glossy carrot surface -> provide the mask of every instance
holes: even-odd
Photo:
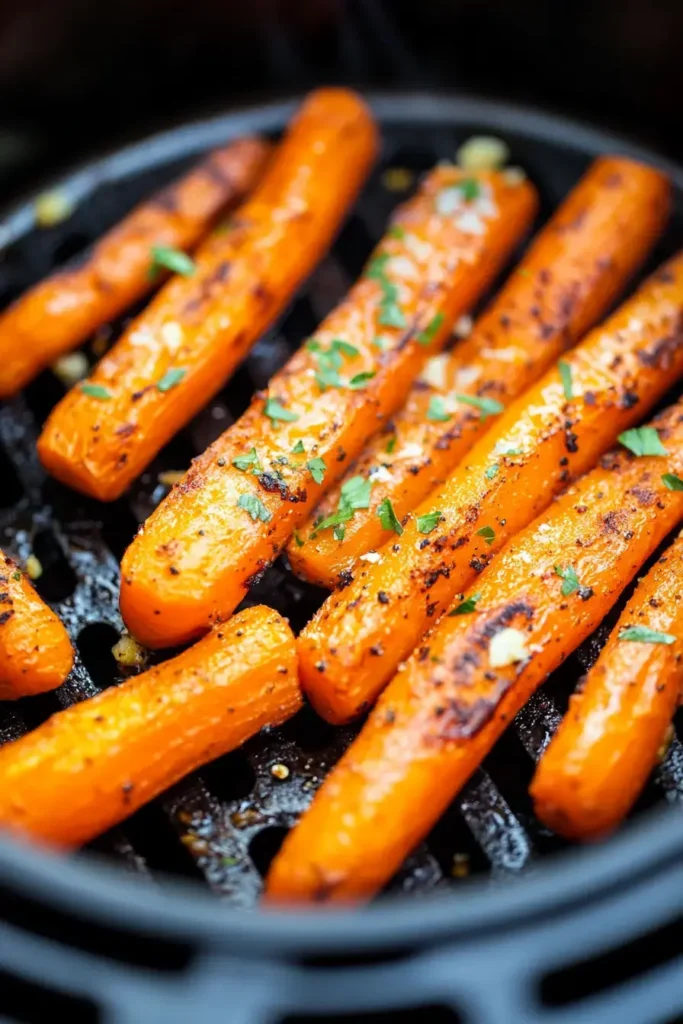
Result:
[[[598,838],[613,830],[633,806],[655,764],[683,690],[683,535],[678,538],[640,582],[596,662],[580,684],[566,714],[537,767],[531,787],[536,813],[547,825],[565,837],[584,840]]]
[[[368,108],[352,91],[326,88],[312,94],[299,110],[258,188],[233,217],[227,229],[211,236],[197,254],[193,274],[173,277],[101,361],[88,381],[72,389],[52,412],[39,441],[39,454],[48,471],[65,483],[103,501],[118,497],[166,442],[216,393],[265,329],[283,309],[328,246],[363,183],[377,151],[377,131]]]
[[[433,357],[412,389],[406,404],[368,445],[338,485],[328,491],[286,550],[296,575],[332,589],[358,556],[377,548],[386,539],[378,509],[389,499],[399,521],[449,474],[505,405],[536,381],[565,349],[571,347],[608,309],[634,270],[639,266],[662,229],[669,208],[670,186],[664,173],[619,156],[597,159],[534,241],[523,260],[474,327],[472,333],[450,353]],[[345,526],[343,540],[338,540],[332,527],[317,532],[314,523],[333,514],[341,499],[341,487],[356,474],[373,481],[368,509],[359,509]],[[457,403],[458,393],[483,400],[483,408]]]
[[[286,621],[270,608],[256,606],[237,614],[232,621],[177,657],[73,707],[56,714],[35,731],[0,749],[0,827],[58,846],[69,847],[84,843],[129,815],[191,771],[243,743],[263,727],[286,721],[301,705],[294,639]]]
[[[572,478],[588,469],[623,429],[642,417],[683,372],[683,253],[646,281],[633,297],[566,357],[562,373],[555,367],[511,405],[441,488],[433,492],[407,518],[401,535],[387,531],[388,540],[380,550],[375,563],[359,562],[348,585],[331,595],[299,637],[302,682],[315,708],[329,721],[341,723],[366,709],[445,607],[485,568],[492,556],[511,536],[531,521]]]
[[[27,577],[9,557],[0,550],[0,700],[11,700],[55,689],[65,681],[71,669],[73,661],[73,650],[65,628],[59,618],[42,600],[32,586]]]
[[[603,458],[602,465],[585,476],[543,514],[511,540],[478,581],[426,637],[388,687],[358,737],[325,782],[296,829],[290,833],[272,867],[266,886],[271,900],[354,900],[370,898],[392,876],[411,849],[425,836],[533,692],[576,646],[592,632],[649,555],[683,516],[683,492],[669,490],[662,480],[663,473],[683,474],[683,404],[677,404],[654,423],[668,455],[635,458],[622,447]]]
[[[272,380],[267,393],[257,394],[247,412],[205,452],[149,519],[123,558],[121,607],[129,629],[148,646],[166,646],[189,639],[230,614],[318,500],[323,490],[335,481],[381,423],[397,409],[427,357],[441,346],[454,320],[480,296],[532,220],[536,207],[536,191],[527,183],[509,185],[501,174],[482,174],[476,180],[453,167],[439,166],[428,176],[418,194],[400,209],[389,231],[346,300],[331,313],[319,329]],[[348,500],[356,507],[365,500],[363,484]]]
[[[0,397],[6,397],[18,391],[48,365],[86,340],[99,327],[118,316],[153,288],[151,247],[160,246],[183,250],[191,249],[209,229],[219,214],[241,200],[261,176],[272,147],[265,141],[247,138],[238,140],[212,153],[182,178],[139,206],[96,244],[78,267],[58,271],[32,288],[0,316]]]

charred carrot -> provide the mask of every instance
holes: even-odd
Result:
[[[123,558],[121,607],[130,631],[149,646],[164,646],[183,641],[205,630],[212,622],[228,616],[318,500],[385,418],[395,411],[428,355],[442,344],[453,321],[481,293],[530,222],[536,206],[535,190],[527,183],[511,185],[499,173],[470,177],[453,167],[439,167],[430,174],[417,195],[403,207],[346,300],[329,315],[315,335],[272,380],[267,393],[256,396],[246,414],[206,451],[150,518]],[[354,493],[347,492],[349,508],[366,504],[366,481]]]
[[[377,150],[377,132],[369,110],[353,92],[331,89],[314,92],[300,110],[256,191],[234,216],[228,230],[209,239],[196,255],[193,274],[173,278],[130,326],[86,382],[72,389],[52,412],[39,441],[39,454],[47,469],[61,481],[103,501],[117,498],[163,446],[219,389],[262,332],[282,310],[327,247],[364,180]]]
[[[538,765],[531,787],[536,813],[551,828],[566,837],[586,840],[600,837],[616,828],[635,802],[656,763],[659,750],[681,697],[683,680],[683,534],[671,546],[639,584],[597,660],[570,701],[569,709]],[[661,475],[665,485],[683,489],[682,477]]]
[[[11,700],[55,689],[65,681],[72,667],[73,651],[66,630],[58,617],[41,599],[31,585],[27,577],[9,557],[0,550],[0,700]]]
[[[635,295],[532,388],[512,404],[439,489],[435,490],[396,528],[386,530],[387,541],[372,563],[360,562],[349,585],[330,596],[299,637],[300,668],[304,687],[320,715],[335,723],[348,720],[368,706],[456,593],[464,589],[508,538],[530,522],[573,477],[589,468],[621,431],[643,415],[683,372],[683,335],[679,327],[683,310],[683,254],[679,254],[646,282]]]
[[[626,158],[607,157],[596,160],[531,246],[524,259],[466,339],[451,353],[434,357],[412,389],[405,406],[368,445],[341,483],[328,491],[286,551],[295,574],[315,583],[333,589],[358,556],[381,546],[385,538],[380,512],[388,500],[399,520],[445,479],[505,405],[536,381],[565,349],[571,347],[607,310],[657,238],[668,212],[670,188],[665,174]],[[340,541],[332,527],[318,531],[313,523],[332,517],[342,498],[342,489],[353,475],[372,481],[369,504],[345,524],[344,535]],[[454,395],[468,395],[481,406],[454,403]]]
[[[269,608],[256,606],[237,614],[232,621],[177,657],[89,700],[56,714],[35,731],[0,749],[0,827],[64,848],[82,844],[123,819],[191,771],[243,743],[262,728],[285,720],[301,707],[294,638],[285,619]]]
[[[393,874],[409,851],[425,836],[532,693],[562,661],[595,628],[644,561],[683,516],[683,492],[669,490],[661,478],[666,471],[680,476],[683,471],[683,404],[672,407],[649,428],[650,451],[661,450],[666,454],[634,458],[625,448],[610,452],[601,465],[584,477],[543,514],[513,538],[473,587],[423,640],[402,671],[395,676],[359,736],[319,791],[309,811],[288,838],[267,879],[270,898],[282,900],[348,900],[369,898]]]
[[[0,397],[6,397],[18,391],[43,369],[60,356],[81,344],[99,327],[121,314],[153,288],[152,248],[156,246],[182,250],[191,249],[211,226],[219,213],[235,204],[251,189],[263,171],[270,147],[265,141],[247,138],[236,141],[211,154],[182,178],[139,206],[116,227],[105,235],[77,268],[58,271],[28,291],[0,317]]]

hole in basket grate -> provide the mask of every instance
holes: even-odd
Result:
[[[72,231],[57,243],[53,251],[53,260],[56,265],[60,265],[74,259],[88,247],[92,240],[88,235],[82,232]]]
[[[37,533],[33,539],[32,548],[34,555],[38,558],[43,570],[35,585],[41,596],[48,602],[55,603],[65,600],[72,595],[76,587],[77,581],[74,573],[52,532],[48,530],[44,530]]]
[[[2,480],[2,486],[0,489],[0,508],[9,508],[19,502],[23,495],[23,489],[20,482],[13,464],[7,455],[4,449],[0,448],[0,480]]]
[[[92,679],[99,688],[104,689],[112,685],[119,678],[119,668],[110,648],[119,640],[119,633],[110,625],[103,623],[95,623],[85,627],[79,634],[77,640],[77,646],[82,660]]]
[[[224,801],[229,802],[244,799],[252,792],[256,783],[256,776],[253,768],[247,757],[241,751],[237,750],[225,755],[210,763],[202,769],[202,776],[207,786],[215,796]]]
[[[281,727],[282,734],[288,739],[293,741],[299,749],[305,753],[313,753],[331,746],[339,733],[338,728],[328,723],[316,715],[310,705],[305,705],[298,713]]]
[[[577,1002],[597,993],[634,980],[658,967],[670,962],[680,955],[683,945],[683,921],[679,920],[671,923],[589,960],[577,960],[570,966],[547,974],[541,979],[540,991],[542,1002],[547,1006],[562,1006]]]
[[[19,1024],[41,1024],[50,1019],[68,1019],[71,1024],[96,1024],[101,1019],[96,1005],[90,1000],[50,988],[36,982],[21,978],[0,968],[0,1019]]]
[[[429,849],[436,859],[446,877],[455,879],[490,871],[490,862],[475,839],[455,804],[452,804],[428,836],[426,842]]]
[[[262,877],[266,875],[274,858],[279,851],[287,835],[289,830],[282,826],[271,826],[261,830],[254,836],[249,845],[249,853],[252,861]]]
[[[462,1018],[456,1011],[447,1007],[435,1005],[423,1005],[409,1009],[351,1014],[328,1014],[320,1015],[300,1014],[288,1016],[282,1020],[281,1024],[348,1024],[422,1024],[425,1020],[431,1024],[461,1024]]]

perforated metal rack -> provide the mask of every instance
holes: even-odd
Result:
[[[535,820],[527,794],[528,779],[580,673],[590,664],[609,627],[605,624],[528,705],[425,842],[412,855],[388,888],[394,904],[345,919],[243,914],[257,902],[263,875],[286,833],[355,732],[331,728],[308,711],[198,772],[95,844],[94,852],[128,871],[128,882],[79,859],[67,865],[0,843],[0,1008],[8,1013],[35,996],[38,981],[74,1000],[64,1007],[72,1017],[124,1021],[186,1020],[277,1021],[286,1015],[362,1011],[431,1005],[430,1021],[456,1010],[473,1020],[664,1020],[683,1007],[683,941],[674,919],[683,904],[683,746],[677,737],[639,803],[632,832],[599,850],[576,855]],[[166,448],[125,499],[106,507],[79,497],[46,478],[35,456],[36,433],[62,388],[50,374],[0,409],[0,545],[21,559],[34,550],[45,568],[37,587],[63,618],[78,650],[77,666],[60,692],[0,707],[0,743],[19,736],[58,709],[120,680],[109,650],[121,626],[117,608],[119,559],[135,528],[166,492],[157,474],[184,467],[245,409],[253,389],[260,388],[343,294],[380,234],[398,195],[383,187],[378,169],[335,245],[280,323],[260,341],[225,390]],[[197,153],[243,131],[278,131],[294,107],[285,103],[229,115],[169,132],[89,166],[61,185],[77,205],[69,221],[47,231],[31,231],[31,207],[21,207],[4,221],[0,289],[3,302],[84,248],[145,194],[172,178]],[[542,192],[544,217],[557,204],[594,154],[608,149],[639,153],[629,144],[560,120],[472,100],[410,94],[374,100],[385,138],[382,165],[421,171],[441,158],[451,158],[459,141],[476,129],[501,133]],[[300,629],[324,594],[296,580],[281,559],[247,599],[276,606]],[[582,972],[567,963],[643,937],[651,928],[664,928],[662,962],[652,961],[653,942],[646,942],[636,959],[650,968],[637,983],[602,959]],[[683,240],[683,173],[673,168],[677,205],[670,232],[654,258],[658,260]],[[192,893],[159,895],[157,882],[165,873],[196,881]],[[672,805],[668,814],[652,817],[643,813],[655,804]],[[270,771],[275,762],[290,768],[281,782]],[[209,908],[206,889],[222,902]],[[654,998],[661,1014],[647,1016]]]

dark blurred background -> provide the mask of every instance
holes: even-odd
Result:
[[[418,0],[142,0],[0,0],[0,196],[5,199],[44,176],[95,152],[184,119],[263,97],[303,90],[316,83],[341,81],[380,88],[461,89],[574,114],[635,135],[674,156],[683,156],[680,109],[683,91],[683,0]]]

